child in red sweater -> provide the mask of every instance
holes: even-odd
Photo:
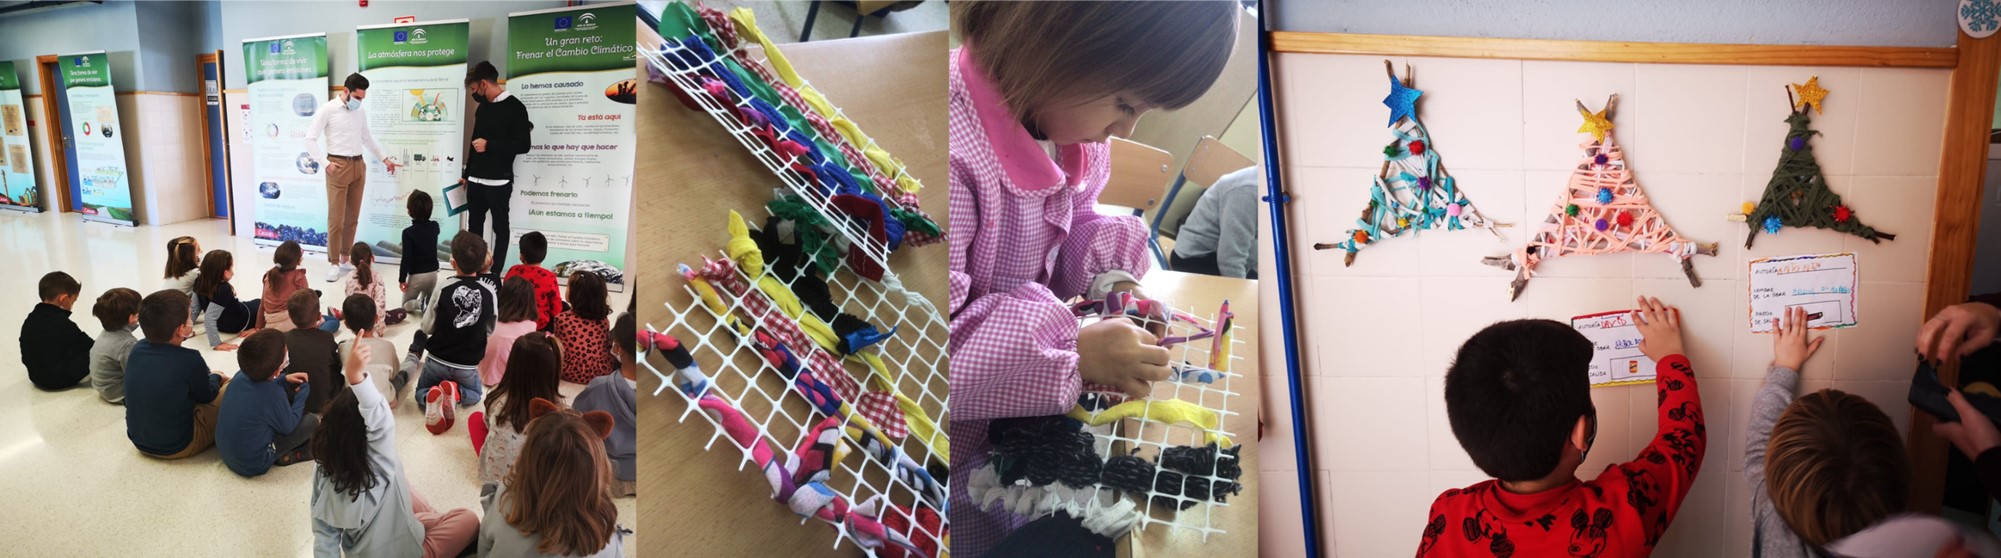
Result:
[[[536,331],[550,331],[555,318],[564,311],[557,281],[557,276],[550,270],[541,266],[547,254],[547,242],[545,236],[538,231],[525,233],[519,240],[519,254],[522,263],[511,267],[502,280],[518,277],[528,280],[535,289],[535,305],[537,310]]]
[[[1590,398],[1587,371],[1594,345],[1566,324],[1548,320],[1519,320],[1498,323],[1485,328],[1462,345],[1445,379],[1445,399],[1453,432],[1476,465],[1496,479],[1442,493],[1432,505],[1417,556],[1646,556],[1653,550],[1691,488],[1703,458],[1706,437],[1700,398],[1682,343],[1678,310],[1643,296],[1632,316],[1643,337],[1640,350],[1657,363],[1658,433],[1634,460],[1609,466],[1595,480],[1579,481],[1575,473],[1592,447],[1597,429],[1596,411]]]

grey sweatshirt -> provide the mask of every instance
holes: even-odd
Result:
[[[1804,558],[1816,555],[1791,529],[1777,513],[1768,492],[1764,474],[1767,445],[1772,428],[1797,395],[1799,376],[1797,371],[1774,364],[1769,367],[1763,384],[1754,397],[1746,441],[1744,474],[1752,494],[1751,513],[1754,525],[1753,556],[1764,558]]]
[[[338,492],[316,466],[313,477],[311,504],[315,557],[326,558],[350,556],[417,558],[423,555],[424,526],[415,517],[409,486],[396,452],[394,416],[372,380],[352,385],[366,428],[369,462],[379,476],[374,487],[355,495]],[[390,373],[393,369],[369,363],[366,367],[371,377]]]
[[[89,378],[91,384],[105,402],[123,404],[125,396],[124,380],[127,358],[138,339],[133,332],[138,326],[134,324],[126,327],[100,333],[89,352]]]
[[[1176,254],[1186,258],[1215,254],[1219,270],[1227,277],[1244,278],[1257,269],[1258,226],[1260,213],[1259,201],[1262,179],[1261,166],[1254,165],[1225,175],[1203,194],[1179,230],[1174,249]]]

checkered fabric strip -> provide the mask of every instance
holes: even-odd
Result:
[[[852,402],[856,410],[876,424],[884,434],[900,440],[908,435],[908,427],[893,395],[877,391],[865,391],[835,356],[819,347],[759,291],[750,288],[739,273],[733,261],[728,259],[715,259],[707,262],[697,274],[737,299],[739,311],[798,353],[809,367],[845,399]]]

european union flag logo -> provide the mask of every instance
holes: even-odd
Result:
[[[566,30],[572,28],[572,19],[569,15],[555,18],[554,23],[555,29],[560,30]]]
[[[282,47],[280,43],[276,42],[272,42],[269,46],[269,54],[280,54]]]
[[[396,31],[393,35],[393,42],[397,44],[402,44],[408,42],[408,35],[407,31]]]

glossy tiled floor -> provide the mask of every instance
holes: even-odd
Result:
[[[41,275],[54,270],[67,271],[84,285],[73,319],[92,336],[101,329],[89,314],[90,302],[108,288],[124,286],[146,293],[161,288],[165,241],[180,235],[196,235],[205,250],[228,249],[237,255],[239,280],[232,282],[246,299],[258,295],[257,281],[245,281],[269,264],[269,250],[257,250],[247,237],[228,237],[226,221],[206,220],[160,227],[127,228],[84,223],[75,215],[20,215],[0,211],[0,330],[9,339],[0,345],[0,501],[0,556],[306,556],[311,554],[311,464],[277,468],[260,478],[246,479],[229,472],[212,450],[189,460],[165,462],[140,456],[125,437],[123,407],[105,404],[88,387],[50,394],[32,388],[19,364],[18,323],[36,303],[35,286]],[[414,405],[404,405],[396,412],[399,452],[408,479],[435,507],[478,507],[477,466],[463,419],[449,433],[429,435]],[[214,370],[235,371],[234,354],[202,351]],[[321,282],[327,266],[322,257],[308,253],[306,265],[315,285],[338,285]],[[405,348],[416,326],[404,323],[388,330],[399,348]],[[635,527],[634,497],[617,501],[622,524]],[[615,309],[625,307],[624,295],[613,293]],[[582,386],[566,385],[565,394],[574,394]]]

